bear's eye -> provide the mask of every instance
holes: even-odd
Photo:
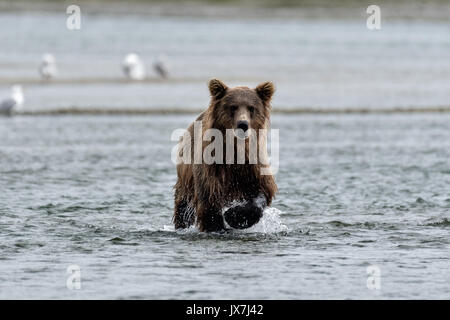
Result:
[[[237,112],[235,111],[239,108],[236,106],[232,106],[231,105],[230,110],[232,113]]]
[[[251,106],[249,106],[248,109],[251,114],[253,114],[255,110],[255,108]]]

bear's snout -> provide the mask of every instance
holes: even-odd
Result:
[[[248,130],[249,126],[249,125],[248,121],[244,120],[240,121],[238,121],[237,124],[237,128],[243,130],[245,133]]]

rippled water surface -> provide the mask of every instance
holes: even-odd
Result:
[[[9,86],[16,82],[24,84],[26,96],[25,111],[74,108],[171,108],[198,109],[208,102],[207,79],[217,76],[232,85],[253,85],[266,80],[274,81],[278,88],[274,101],[275,108],[293,109],[302,108],[412,108],[448,107],[450,103],[450,24],[448,20],[395,19],[383,19],[381,31],[369,31],[366,26],[366,4],[347,8],[353,15],[346,19],[336,18],[331,11],[328,17],[317,19],[293,16],[285,17],[269,12],[263,17],[244,18],[238,11],[230,17],[162,16],[150,10],[149,14],[120,15],[106,14],[102,11],[95,14],[83,7],[81,31],[68,31],[65,26],[66,15],[64,6],[49,12],[0,12],[0,46],[0,98],[8,94]],[[138,52],[147,67],[149,82],[124,84],[121,66],[122,59],[128,52]],[[59,77],[50,85],[40,82],[37,71],[42,55],[47,52],[54,53],[59,67]],[[151,66],[155,57],[162,53],[167,55],[170,67],[170,79],[159,82]],[[382,15],[394,13],[385,8]]]
[[[280,167],[277,176],[279,191],[271,209],[266,210],[264,220],[250,230],[218,234],[203,234],[194,229],[174,232],[171,223],[175,169],[170,159],[172,130],[185,127],[195,118],[191,115],[163,116],[77,116],[0,118],[0,298],[154,298],[158,299],[237,298],[267,299],[342,298],[450,298],[449,252],[450,202],[450,114],[406,114],[402,115],[321,115],[273,116],[272,127],[280,129]],[[73,263],[81,268],[82,290],[66,289],[67,267]],[[370,290],[366,287],[368,266],[378,266],[381,271],[381,290]]]

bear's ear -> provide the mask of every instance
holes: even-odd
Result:
[[[211,79],[209,82],[209,89],[210,93],[213,98],[218,99],[222,98],[225,94],[228,88],[223,82],[217,79]]]
[[[265,82],[260,84],[255,88],[255,89],[258,95],[264,103],[269,102],[270,102],[271,99],[275,91],[275,88],[272,82]]]

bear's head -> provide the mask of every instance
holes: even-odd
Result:
[[[275,90],[274,85],[270,82],[265,82],[260,84],[254,89],[246,87],[238,87],[230,88],[221,81],[217,79],[212,79],[209,83],[209,89],[211,96],[211,103],[210,107],[212,108],[214,122],[213,127],[220,130],[233,129],[241,129],[245,132],[249,129],[259,130],[267,127],[270,116],[271,107],[270,102],[273,94]]]

